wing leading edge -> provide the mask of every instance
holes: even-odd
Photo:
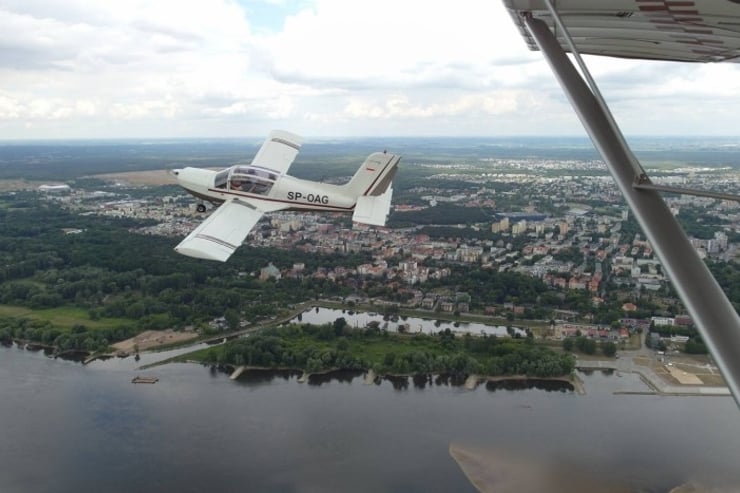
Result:
[[[231,199],[220,206],[201,224],[186,237],[175,249],[178,253],[197,258],[225,262],[242,243],[248,234],[264,213],[248,203],[238,199]]]

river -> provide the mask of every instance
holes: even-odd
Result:
[[[449,453],[449,443],[464,444],[522,458],[534,469],[553,462],[566,474],[588,472],[606,483],[625,482],[635,491],[662,492],[689,480],[740,488],[740,413],[730,397],[670,397],[612,394],[618,390],[646,390],[634,375],[580,374],[589,393],[584,396],[557,386],[481,385],[471,392],[441,379],[422,379],[364,385],[362,375],[315,379],[307,384],[298,383],[295,375],[257,372],[232,382],[226,375],[196,364],[170,364],[139,372],[132,359],[101,361],[86,366],[13,347],[0,347],[0,491],[15,493],[83,491],[122,492],[278,491],[282,492],[356,491],[361,492],[475,492]],[[159,377],[157,385],[131,384],[131,377],[141,374]]]

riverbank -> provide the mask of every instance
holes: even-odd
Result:
[[[43,351],[46,356],[52,358],[60,358],[66,360],[78,362],[85,362],[90,354],[88,351],[80,350],[69,350],[59,351],[57,347],[52,345],[44,344],[22,339],[12,339],[0,341],[0,345],[7,347],[11,347],[15,346],[21,349],[31,352],[36,352]]]
[[[729,389],[725,387],[681,387],[669,384],[656,374],[639,367],[630,370],[620,369],[618,363],[624,365],[627,358],[621,360],[599,360],[577,361],[575,370],[589,372],[609,372],[617,375],[630,374],[636,375],[646,388],[640,389],[622,389],[613,391],[614,395],[709,396],[730,396]],[[577,371],[570,375],[555,377],[532,377],[524,375],[464,375],[452,379],[455,384],[471,390],[482,384],[492,384],[510,382],[556,382],[569,384],[578,395],[586,395],[589,391]],[[300,377],[300,382],[309,382],[312,376],[325,377],[344,370],[336,368],[327,369],[310,373],[301,368],[221,365],[225,374],[233,375],[237,368],[243,368],[236,376],[251,372],[290,372]],[[372,369],[358,371],[364,375],[363,381],[367,384],[377,383],[386,377],[390,379],[419,379],[427,374],[380,372],[376,372]],[[192,358],[193,353],[191,352],[141,366],[137,369],[145,370],[175,362],[197,364],[219,367],[214,363]]]
[[[580,395],[586,395],[585,387],[579,377],[575,374],[559,377],[532,377],[525,375],[501,375],[495,376],[455,374],[421,373],[377,373],[372,369],[363,370],[353,369],[332,368],[308,373],[305,369],[286,367],[263,367],[251,365],[234,366],[230,365],[211,365],[212,368],[217,368],[232,380],[238,380],[243,377],[247,379],[251,376],[273,372],[277,374],[287,374],[297,376],[297,383],[309,383],[319,380],[323,382],[336,377],[344,381],[347,376],[362,377],[363,384],[368,385],[378,384],[385,380],[398,384],[404,381],[412,380],[416,385],[425,380],[430,382],[439,379],[471,391],[476,389],[480,384],[519,383],[536,385],[541,384],[562,385]],[[205,364],[201,362],[179,358],[179,362]]]
[[[142,330],[128,339],[120,341],[113,339],[114,343],[103,349],[80,349],[80,345],[75,346],[76,349],[68,349],[60,350],[57,345],[36,340],[11,336],[0,340],[0,345],[9,346],[15,345],[33,350],[43,350],[47,355],[82,361],[87,364],[99,359],[105,359],[115,357],[126,357],[137,352],[154,351],[164,351],[197,345],[202,343],[209,344],[235,338],[270,327],[286,323],[304,311],[313,303],[306,301],[292,306],[284,311],[277,317],[266,320],[253,321],[253,325],[238,330],[204,334],[187,330],[166,329],[161,331],[151,330]],[[38,314],[54,310],[34,310],[6,305],[0,305],[0,309],[7,314],[9,310],[15,317],[24,317],[36,314],[42,319],[49,319],[48,313],[44,318]],[[85,319],[73,319],[81,325],[90,326],[89,335],[95,336],[102,323]],[[64,319],[68,322],[72,319]]]
[[[576,373],[574,373],[568,376],[556,377],[531,377],[524,375],[512,375],[484,376],[472,375],[467,378],[475,378],[475,386],[481,383],[490,382],[503,382],[510,381],[514,382],[519,381],[532,381],[555,382],[567,383],[572,386],[574,391],[579,395],[586,395],[586,390],[583,382]]]
[[[667,381],[650,367],[634,363],[633,358],[629,357],[623,357],[619,359],[601,360],[576,360],[576,369],[583,371],[608,371],[615,372],[619,376],[623,374],[635,374],[651,390],[638,392],[628,391],[619,391],[618,394],[641,395],[686,396],[732,396],[728,387],[722,386],[674,383]]]
[[[678,386],[669,384],[655,374],[639,369],[628,371],[617,369],[616,360],[591,360],[587,363],[577,362],[576,369],[580,371],[615,372],[617,376],[630,373],[638,376],[647,388],[646,390],[614,390],[613,395],[648,395],[700,397],[726,397],[731,395],[727,387],[701,386]],[[333,375],[349,373],[363,375],[363,383],[368,384],[378,383],[385,379],[396,381],[403,379],[416,381],[426,378],[432,378],[440,373],[412,373],[377,372],[372,369],[353,369],[331,368],[310,372],[303,368],[291,367],[274,367],[221,365],[222,370],[233,379],[237,379],[246,373],[253,372],[287,372],[297,375],[299,383],[310,382],[313,377],[325,380]],[[577,395],[586,395],[588,391],[584,382],[575,371],[570,375],[555,377],[540,377],[517,374],[507,375],[455,374],[444,374],[452,384],[473,391],[481,384],[514,383],[518,382],[535,384],[538,382],[568,384]],[[202,361],[189,359],[185,356],[171,358],[168,362],[176,361],[203,364],[209,364]],[[156,364],[142,367],[142,369],[150,368]]]
[[[504,347],[515,348],[548,346],[540,341],[513,340],[509,338],[483,337],[468,338],[450,334],[450,340],[445,342],[440,333],[433,336],[421,334],[397,334],[354,329],[348,322],[341,330],[331,324],[333,330],[307,329],[301,325],[291,324],[292,328],[270,328],[274,325],[288,322],[300,313],[313,312],[316,305],[312,303],[298,304],[278,319],[262,322],[234,333],[199,338],[194,332],[182,333],[171,331],[147,331],[130,339],[118,349],[141,350],[142,354],[181,348],[179,354],[158,358],[144,358],[139,368],[143,370],[172,362],[190,360],[210,364],[225,359],[215,357],[214,347],[204,348],[198,354],[187,350],[206,341],[220,342],[237,338],[236,344],[250,344],[237,337],[252,333],[252,337],[272,336],[283,331],[296,335],[314,332],[317,339],[288,342],[281,340],[279,354],[287,350],[295,356],[307,351],[316,360],[312,369],[305,360],[303,365],[280,365],[279,369],[287,369],[305,374],[300,381],[309,381],[311,375],[321,375],[347,367],[366,372],[371,369],[381,378],[414,378],[426,374],[454,373],[464,378],[466,388],[474,388],[481,383],[551,380],[569,383],[579,395],[586,394],[586,389],[577,377],[545,375],[528,376],[518,373],[486,375],[485,370],[491,367],[491,351],[499,351]],[[655,369],[645,363],[647,357],[642,353],[623,351],[621,358],[594,358],[580,355],[574,367],[586,370],[594,369],[615,371],[619,374],[636,374],[648,388],[643,390],[624,389],[618,392],[627,394],[677,396],[730,396],[729,388],[715,385],[697,385],[696,380],[672,381],[671,376],[677,374],[683,377],[686,372],[670,367]],[[76,351],[56,352],[56,347],[27,341],[18,341],[18,345],[32,351],[43,351],[49,356],[88,363],[100,358],[122,357],[126,352],[91,353]],[[327,355],[338,364],[327,368],[317,368],[318,362],[326,360]],[[542,357],[532,354],[523,359],[542,363]],[[467,361],[457,364],[452,360],[463,352]],[[255,369],[274,369],[276,367],[255,365]],[[348,366],[341,362],[342,359],[355,362]],[[242,351],[245,360],[251,350]],[[424,369],[419,372],[414,372],[417,365]],[[474,347],[488,343],[489,347]]]
[[[112,347],[116,355],[125,355],[172,345],[180,345],[191,341],[198,338],[198,332],[191,330],[175,331],[170,328],[165,330],[148,330],[128,339],[112,344]]]

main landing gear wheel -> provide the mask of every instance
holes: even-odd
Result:
[[[206,206],[203,204],[198,204],[196,208],[197,212],[202,213],[206,212]]]

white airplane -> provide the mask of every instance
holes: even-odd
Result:
[[[285,174],[301,148],[302,138],[286,131],[275,130],[271,132],[249,165],[237,165],[218,171],[189,167],[173,170],[179,184],[193,196],[218,206],[209,217],[174,248],[177,252],[188,256],[225,262],[242,243],[248,234],[265,212],[283,210],[353,212],[353,221],[383,227],[390,209],[393,181],[401,156],[379,151],[370,155],[346,185],[333,185],[299,179]],[[198,206],[198,212],[206,212],[206,205],[201,202]]]

